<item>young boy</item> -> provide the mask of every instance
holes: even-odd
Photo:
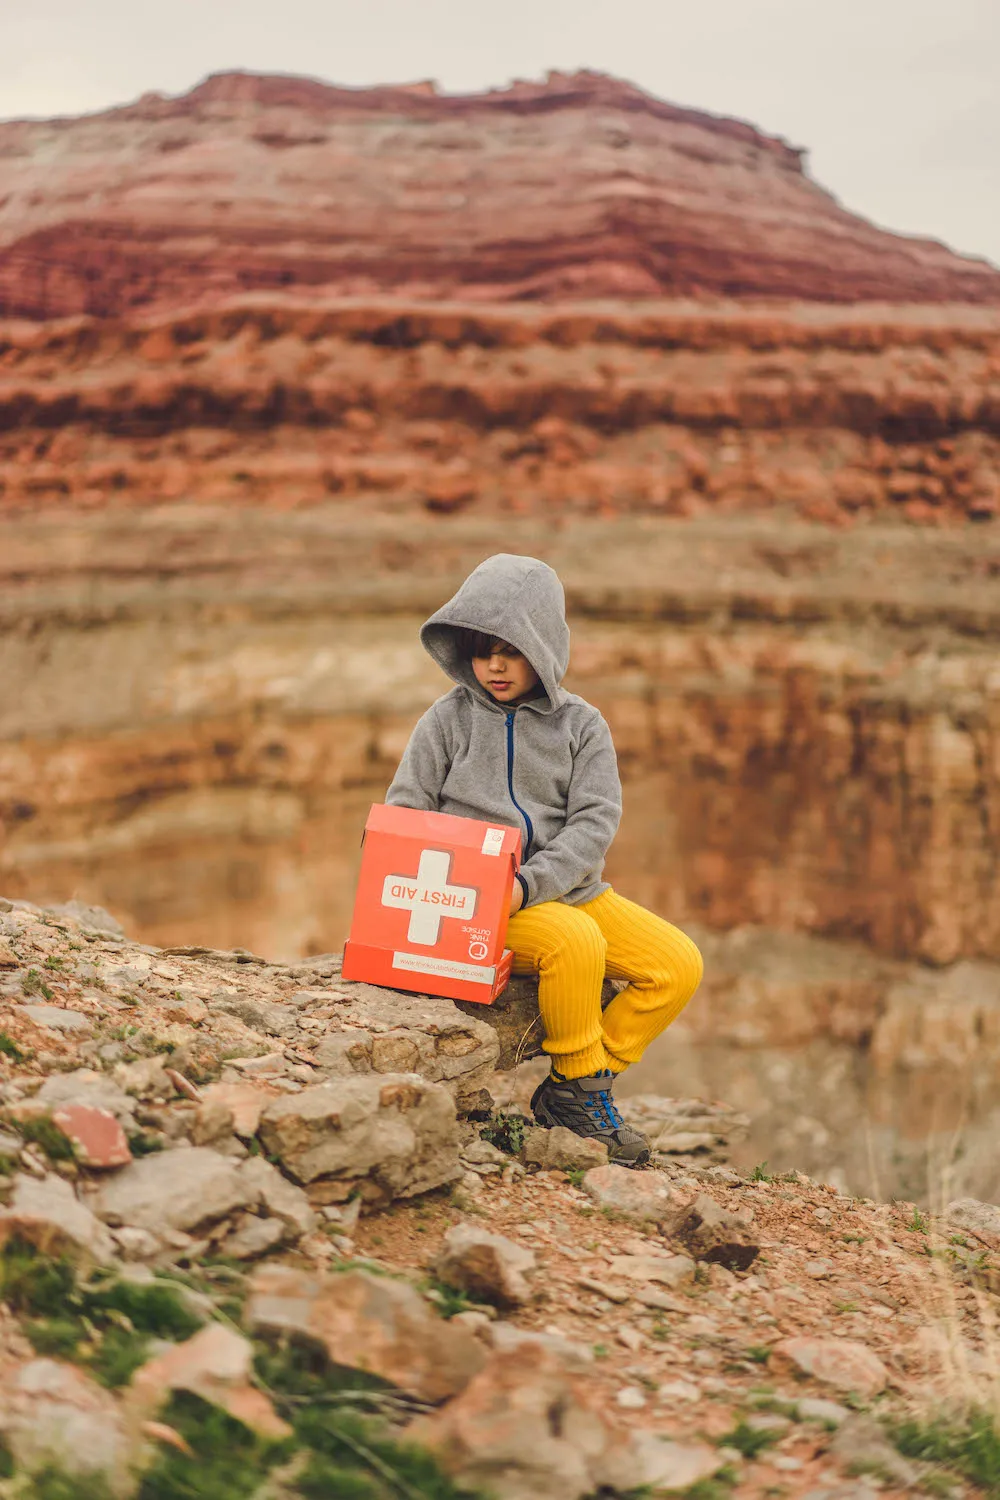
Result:
[[[552,1070],[530,1100],[535,1120],[605,1141],[610,1159],[633,1167],[643,1166],[651,1154],[645,1136],[624,1124],[612,1097],[613,1081],[683,1009],[701,981],[701,953],[683,932],[615,892],[601,877],[605,856],[621,818],[621,792],[615,751],[607,724],[596,708],[560,686],[570,655],[562,584],[549,565],[530,557],[499,553],[480,564],[451,599],[421,627],[420,638],[426,650],[458,685],[433,704],[416,724],[385,800],[390,804],[449,813],[521,828],[523,861],[515,883],[507,938],[516,972],[538,972],[540,1011]],[[631,981],[602,1012],[601,993],[604,976]]]

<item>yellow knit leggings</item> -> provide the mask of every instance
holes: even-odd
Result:
[[[556,901],[526,908],[510,918],[506,944],[513,952],[513,972],[539,974],[539,1004],[545,1031],[544,1050],[551,1055],[553,1067],[566,1078],[584,1077],[608,1068],[617,1074],[640,1058],[648,1044],[674,1020],[696,991],[702,977],[703,963],[699,950],[685,934],[666,921],[609,889],[590,901],[575,906]],[[601,993],[604,976],[631,981],[602,1012]]]

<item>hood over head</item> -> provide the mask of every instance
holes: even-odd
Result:
[[[548,701],[536,700],[539,710],[553,709],[562,701],[561,681],[569,662],[569,630],[566,622],[564,591],[557,574],[549,565],[533,557],[502,553],[487,558],[471,573],[454,596],[421,626],[420,637],[424,648],[454,681],[471,689],[481,701],[496,704],[491,695],[477,682],[457,630],[482,631],[519,649],[538,675]]]

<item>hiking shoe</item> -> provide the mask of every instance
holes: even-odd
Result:
[[[643,1167],[650,1159],[650,1144],[641,1133],[626,1125],[616,1107],[611,1092],[614,1075],[608,1070],[594,1075],[568,1080],[553,1072],[538,1086],[531,1099],[530,1108],[537,1123],[548,1127],[563,1126],[578,1135],[603,1141],[607,1145],[609,1161],[631,1168]]]

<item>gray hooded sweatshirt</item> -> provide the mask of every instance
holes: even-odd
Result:
[[[503,553],[488,558],[474,570],[455,595],[420,628],[421,644],[458,686],[436,701],[417,722],[385,800],[390,804],[453,814],[516,827],[523,833],[520,877],[526,906],[556,900],[575,905],[589,900],[610,887],[601,878],[606,853],[621,819],[621,791],[616,756],[609,728],[597,708],[560,686],[568,664],[569,638],[563,589],[556,573],[540,559]],[[476,680],[456,630],[482,631],[519,649],[538,675],[543,693],[514,707],[500,704]]]

